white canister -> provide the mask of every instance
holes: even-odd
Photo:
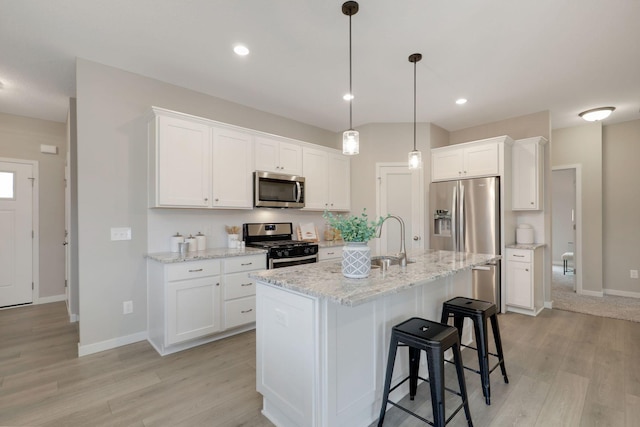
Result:
[[[234,249],[238,248],[238,242],[240,241],[239,236],[239,234],[228,234],[228,248],[230,248]]]
[[[534,238],[534,231],[533,227],[529,224],[518,224],[516,231],[516,244],[533,244],[535,239]]]
[[[183,243],[184,241],[184,236],[183,236],[178,233],[175,234],[177,235],[172,236],[170,240],[170,248],[171,252],[176,253],[180,252],[179,251],[179,243]]]
[[[200,251],[206,250],[207,246],[206,245],[206,236],[204,235],[200,232],[197,232],[199,233],[195,236],[197,244],[197,250]]]
[[[185,242],[189,244],[188,247],[188,252],[193,252],[197,251],[197,242],[196,238],[191,235],[189,237],[185,239]]]

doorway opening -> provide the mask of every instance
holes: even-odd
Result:
[[[552,261],[553,267],[551,293],[551,299],[554,299],[554,287],[557,292],[561,290],[567,291],[566,287],[571,287],[576,294],[582,294],[582,228],[581,195],[582,191],[581,184],[581,165],[560,165],[552,168]]]

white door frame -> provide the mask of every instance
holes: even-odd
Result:
[[[552,171],[561,170],[566,170],[571,169],[575,170],[576,188],[576,193],[575,197],[576,209],[575,222],[576,228],[575,232],[576,240],[574,247],[574,271],[576,283],[576,294],[583,294],[582,254],[584,253],[582,243],[582,164],[567,164],[565,165],[552,166]],[[552,225],[552,234],[553,232],[553,223]]]
[[[424,218],[425,206],[424,199],[425,195],[424,188],[424,167],[412,172],[414,181],[416,185],[415,188],[418,194],[412,194],[411,197],[417,197],[418,201],[419,211],[417,215],[419,219],[416,224],[412,223],[414,237],[417,234],[420,240],[419,247],[425,248],[425,223]],[[382,200],[381,193],[381,170],[385,167],[403,167],[408,169],[407,162],[378,162],[376,165],[376,218],[387,214],[382,212],[381,204]],[[381,247],[380,238],[375,240],[376,252],[380,255]],[[413,245],[411,241],[405,243],[408,252]],[[418,233],[415,232],[417,226]]]
[[[0,157],[0,162],[14,163],[30,165],[32,166],[33,177],[32,208],[32,227],[33,231],[32,246],[32,278],[33,282],[32,299],[34,305],[39,303],[39,189],[39,166],[38,161],[10,158],[6,158]]]

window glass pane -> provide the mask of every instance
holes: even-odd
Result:
[[[14,198],[14,172],[0,172],[0,198],[10,199]]]

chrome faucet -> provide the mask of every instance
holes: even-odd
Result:
[[[392,218],[396,219],[400,224],[400,236],[401,240],[400,245],[400,253],[398,254],[399,260],[399,264],[402,268],[407,266],[407,257],[405,243],[405,225],[403,220],[399,216],[391,215],[387,215],[383,220],[379,228],[377,237],[380,237],[382,232],[382,227],[384,223],[387,219]]]

